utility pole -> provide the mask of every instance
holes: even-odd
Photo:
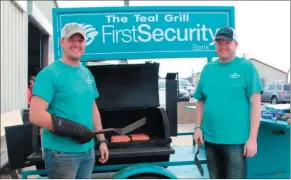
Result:
[[[191,68],[191,81],[192,87],[194,84],[194,70],[195,69]]]
[[[290,72],[290,67],[287,73],[286,79],[286,83],[288,83],[289,74]]]

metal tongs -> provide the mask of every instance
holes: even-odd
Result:
[[[202,177],[204,175],[204,171],[200,162],[197,156],[198,156],[199,152],[199,146],[201,146],[196,144],[195,146],[196,150],[194,158],[194,162],[198,169]]]
[[[121,135],[124,135],[142,126],[146,123],[146,119],[145,117],[141,119],[123,128],[109,128],[94,132],[93,134],[103,134],[107,132],[115,132]]]

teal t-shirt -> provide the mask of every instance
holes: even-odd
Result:
[[[242,144],[246,142],[249,136],[251,119],[251,108],[250,99],[253,93],[262,93],[263,90],[258,72],[252,62],[243,58],[236,57],[235,59],[227,63],[221,63],[217,60],[209,63],[202,70],[197,88],[194,94],[194,98],[198,100],[204,101],[204,108],[202,124],[202,128],[204,139],[205,141],[220,144]]]
[[[85,67],[81,65],[77,67],[74,67],[66,64],[59,59],[46,67],[37,75],[32,94],[40,97],[49,104],[47,111],[60,117],[68,119],[84,125],[92,130],[94,129],[93,118],[93,103],[99,95],[96,86],[94,78],[90,71]],[[42,147],[53,150],[65,152],[84,152],[94,147],[94,141],[93,139],[89,142],[85,144],[81,144],[67,137],[61,137],[51,133],[51,132],[44,128],[42,139]]]

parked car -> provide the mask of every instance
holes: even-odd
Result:
[[[285,82],[274,82],[264,88],[264,92],[263,92],[261,100],[263,102],[270,102],[271,104],[286,103],[290,103],[290,84],[289,84]]]
[[[182,102],[189,102],[191,97],[190,93],[185,88],[180,85],[179,84],[178,93],[178,101],[180,102],[184,101]]]
[[[159,98],[160,104],[163,108],[166,104],[166,83],[165,79],[159,79]],[[182,102],[189,102],[191,97],[190,96],[189,92],[182,87],[180,83],[179,86],[180,87],[176,89],[179,89],[177,96],[178,101],[180,102],[184,101]]]
[[[189,92],[190,96],[192,97],[194,93],[195,89],[187,79],[179,79],[179,83],[181,86],[182,87]]]

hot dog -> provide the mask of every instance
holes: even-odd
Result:
[[[146,141],[150,139],[148,135],[144,134],[131,134],[130,136],[132,141]]]
[[[131,141],[130,137],[126,135],[116,135],[111,137],[111,142],[114,143],[127,142]]]

